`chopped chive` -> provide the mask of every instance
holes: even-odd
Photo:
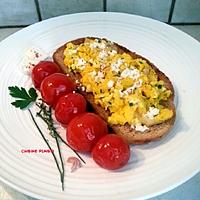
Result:
[[[134,104],[131,102],[129,102],[129,106],[133,106]]]

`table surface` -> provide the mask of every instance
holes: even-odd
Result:
[[[198,173],[198,174],[185,183],[178,187],[166,193],[150,199],[148,200],[200,200],[200,173]],[[17,191],[16,191],[5,184],[1,182],[0,183],[0,200],[37,200],[37,199],[27,196]],[[175,27],[187,33],[199,41],[200,41],[200,25],[188,25],[182,26],[180,25]],[[0,29],[0,41],[4,39],[10,35],[11,34],[21,29],[21,28],[5,28]]]

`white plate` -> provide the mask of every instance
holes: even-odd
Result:
[[[200,97],[199,93],[200,77],[199,55],[200,45],[197,41],[184,33],[163,23],[150,19],[132,15],[115,13],[83,13],[54,18],[30,26],[9,37],[0,44],[0,89],[1,95],[0,104],[1,112],[0,116],[1,152],[0,156],[1,164],[1,180],[18,190],[31,196],[42,199],[61,199],[109,200],[146,198],[154,196],[167,191],[184,182],[198,172],[200,168],[200,153],[199,149],[200,139]],[[75,173],[65,172],[65,191],[62,192],[58,173],[54,162],[50,154],[22,154],[20,150],[30,148],[47,148],[34,126],[27,111],[23,112],[11,106],[11,99],[8,94],[8,85],[26,86],[27,77],[20,72],[19,65],[27,48],[34,46],[41,48],[49,53],[67,41],[86,36],[105,37],[122,45],[144,56],[150,60],[170,77],[175,87],[176,97],[177,117],[175,125],[169,135],[160,141],[140,146],[132,146],[132,156],[128,165],[122,170],[115,172],[102,169],[97,166],[89,156],[83,155],[87,163]],[[63,153],[66,158],[74,153],[63,147]],[[49,137],[52,145],[56,149],[54,140]]]

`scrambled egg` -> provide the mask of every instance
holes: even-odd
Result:
[[[139,131],[143,131],[147,130],[149,126],[160,123],[173,117],[173,111],[163,106],[161,102],[168,99],[172,93],[171,91],[166,89],[162,80],[158,80],[158,77],[156,73],[145,59],[138,58],[136,59],[132,58],[128,53],[119,53],[113,43],[102,39],[86,39],[85,42],[79,45],[75,45],[71,43],[68,43],[64,52],[64,64],[71,70],[80,73],[82,77],[81,82],[87,92],[92,92],[94,96],[96,104],[100,104],[104,109],[109,110],[110,115],[108,119],[108,124],[116,124],[123,125],[127,123],[137,130]]]

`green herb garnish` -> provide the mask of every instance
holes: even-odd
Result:
[[[133,106],[134,104],[131,102],[129,102],[129,106]]]
[[[43,139],[51,151],[52,155],[54,159],[59,172],[62,185],[62,190],[64,190],[64,173],[65,175],[64,169],[64,165],[62,157],[61,152],[59,141],[63,142],[67,147],[69,147],[85,164],[85,162],[81,156],[64,141],[57,131],[54,125],[54,122],[52,116],[52,111],[51,107],[45,105],[43,101],[41,99],[41,103],[36,102],[36,106],[40,107],[40,111],[36,113],[47,125],[51,136],[55,138],[58,150],[60,160],[61,164],[61,168],[58,161],[48,141],[45,137],[35,120],[32,113],[30,109],[28,109],[30,116]],[[31,87],[28,91],[28,92],[22,87],[20,88],[16,86],[10,86],[8,88],[10,92],[9,94],[13,97],[18,99],[11,103],[11,104],[17,108],[23,109],[27,107],[32,103],[35,102],[38,96],[35,89]]]
[[[55,126],[54,128],[54,123],[52,117],[52,112],[51,108],[46,106],[43,102],[39,103],[36,103],[36,104],[40,109],[40,110],[37,114],[37,116],[41,118],[47,125],[48,127],[49,132],[50,130],[50,135],[55,138],[57,137],[58,138],[68,147],[78,156],[83,163],[85,163],[85,162],[81,156],[65,142],[62,138],[58,133],[56,130]]]
[[[119,72],[118,70],[117,75],[120,76],[121,74],[120,70]]]
[[[17,108],[23,109],[30,105],[31,103],[36,101],[38,95],[37,94],[35,89],[34,88],[30,88],[28,91],[28,92],[22,87],[20,88],[16,86],[12,86],[8,87],[11,96],[16,98],[18,99],[11,103],[11,104]]]
[[[36,122],[30,109],[28,109],[28,110],[33,121],[40,134],[47,145],[49,149],[50,149],[54,159],[57,167],[60,174],[60,177],[62,185],[62,190],[64,190],[64,172],[62,171],[61,170],[57,159],[54,153],[54,152],[51,147],[48,141],[45,137],[41,130]]]

